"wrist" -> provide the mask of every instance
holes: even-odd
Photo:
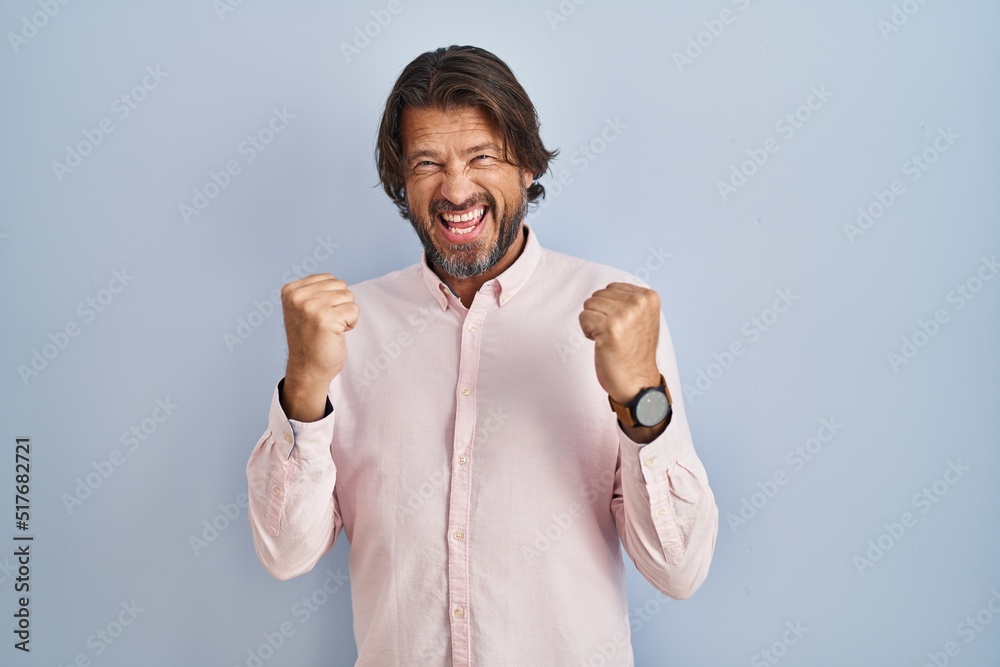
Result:
[[[623,432],[636,444],[643,445],[650,443],[662,434],[666,429],[671,419],[667,418],[658,425],[650,427],[645,427],[637,425],[633,426],[629,426],[618,422]]]
[[[642,380],[643,383],[627,401],[616,400],[609,392],[608,396],[610,407],[615,414],[622,429],[636,442],[649,442],[661,433],[669,423],[672,415],[671,397],[663,374],[658,374],[655,380]]]
[[[609,392],[609,396],[617,402],[622,404],[626,404],[634,400],[644,388],[657,387],[661,385],[661,375],[655,365],[652,368],[638,374],[630,381],[623,386],[617,389],[616,393]]]
[[[328,400],[329,384],[311,379],[286,375],[279,388],[279,400],[286,415],[290,419],[303,422],[311,422],[318,421],[326,415],[326,405]]]

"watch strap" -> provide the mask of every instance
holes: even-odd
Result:
[[[666,395],[668,400],[668,405],[672,405],[672,402],[669,391],[666,386],[665,379],[661,372],[660,377],[660,384],[656,387],[648,387],[642,388],[632,400],[628,403],[623,404],[613,399],[609,393],[608,398],[612,410],[623,425],[631,427],[638,425],[637,421],[634,414],[634,409],[637,404],[639,399],[646,389],[655,388],[662,389]]]

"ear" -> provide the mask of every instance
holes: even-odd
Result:
[[[533,180],[533,174],[528,170],[522,170],[522,182],[524,188],[528,188],[531,184]]]

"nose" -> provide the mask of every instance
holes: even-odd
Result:
[[[445,198],[454,204],[459,205],[466,201],[476,193],[479,189],[463,167],[449,167],[445,172],[440,191],[441,196]]]

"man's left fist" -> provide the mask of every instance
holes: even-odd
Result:
[[[628,283],[614,282],[595,292],[584,303],[579,319],[584,335],[595,342],[595,363],[598,381],[611,397],[621,403],[630,402],[643,387],[660,386],[660,375],[656,362],[656,350],[659,334],[660,299],[656,291]]]

